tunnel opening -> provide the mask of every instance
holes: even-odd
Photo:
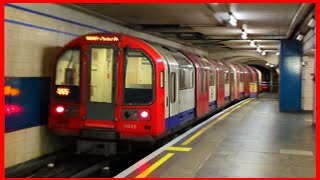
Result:
[[[248,66],[252,66],[256,68],[261,71],[262,77],[262,82],[261,84],[262,92],[267,92],[278,93],[279,87],[279,75],[275,68],[267,68],[263,66],[255,64],[251,64]]]

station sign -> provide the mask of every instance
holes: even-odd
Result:
[[[93,36],[89,35],[84,37],[86,38],[85,39],[88,41],[102,41],[111,42],[115,42],[119,41],[119,38],[115,36],[110,37],[106,36],[102,36],[92,35]]]

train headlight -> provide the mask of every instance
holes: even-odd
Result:
[[[123,120],[149,120],[150,118],[150,110],[148,109],[123,109],[122,116]]]
[[[58,114],[60,114],[64,113],[65,109],[63,106],[57,106],[56,109],[55,109]]]
[[[149,120],[150,118],[150,112],[147,110],[140,110],[139,114],[139,118],[142,120]]]

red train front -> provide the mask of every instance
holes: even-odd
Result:
[[[216,60],[203,58],[191,53],[154,44],[149,44],[136,38],[121,34],[113,34],[100,33],[80,37],[72,41],[65,46],[54,63],[50,108],[49,127],[54,133],[67,136],[77,136],[77,152],[84,152],[92,151],[96,154],[116,154],[119,143],[136,141],[153,142],[179,130],[226,106],[234,101],[238,101],[250,95],[254,96],[256,91],[250,90],[255,88],[253,83],[257,83],[256,72],[242,65],[225,64]]]
[[[127,137],[145,140],[147,140],[164,132],[164,102],[163,75],[164,67],[161,58],[146,44],[142,41],[131,37],[118,34],[93,34],[80,37],[67,44],[63,49],[55,63],[54,72],[53,76],[51,97],[49,127],[56,134],[72,136],[80,136],[82,140],[78,144],[78,151],[86,151],[89,147],[88,143],[92,145],[101,144],[101,142],[86,141],[86,139],[94,139],[112,141],[116,141]],[[112,154],[115,151],[113,143],[104,143],[104,149],[108,149]]]

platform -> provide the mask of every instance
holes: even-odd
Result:
[[[315,129],[312,125],[312,113],[287,113],[279,112],[279,106],[277,96],[273,94],[265,94],[257,99],[249,99],[228,109],[212,118],[207,122],[201,124],[194,128],[192,133],[184,134],[180,137],[175,139],[166,145],[116,176],[117,177],[151,177],[155,178],[160,177],[315,177]]]

